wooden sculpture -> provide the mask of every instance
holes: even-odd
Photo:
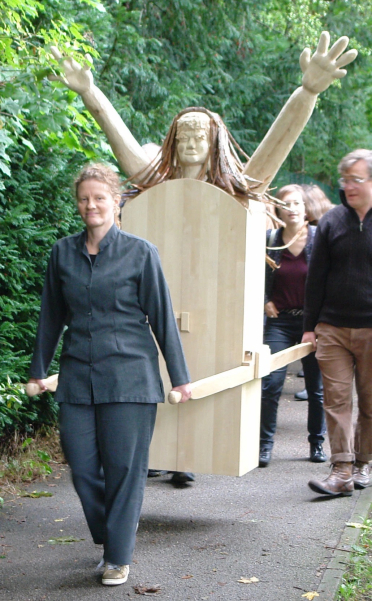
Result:
[[[349,39],[342,36],[328,52],[329,34],[323,31],[313,57],[306,48],[299,59],[303,75],[302,84],[291,96],[262,142],[245,166],[241,163],[227,130],[219,116],[204,109],[189,108],[176,117],[161,149],[153,145],[140,146],[109,101],[94,84],[88,55],[84,66],[60,54],[57,48],[52,48],[53,55],[62,67],[63,75],[54,76],[80,95],[85,105],[105,133],[121,168],[131,179],[135,191],[143,192],[131,202],[126,202],[122,214],[122,228],[149,240],[158,247],[169,286],[185,352],[193,380],[193,401],[179,406],[160,406],[150,456],[150,466],[159,469],[233,475],[241,475],[258,465],[261,377],[283,365],[308,353],[310,345],[299,345],[271,357],[269,349],[262,345],[266,207],[260,200],[303,129],[313,110],[318,94],[328,88],[333,81],[346,75],[344,67],[355,59],[357,52],[353,49],[343,54]],[[171,387],[163,364],[162,375],[167,393]],[[177,396],[171,396],[171,402],[177,403]]]

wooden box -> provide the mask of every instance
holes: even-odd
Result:
[[[249,353],[262,346],[264,290],[265,225],[265,209],[262,203],[251,201],[248,210],[228,194],[215,186],[192,179],[178,179],[156,186],[125,205],[122,212],[122,228],[152,242],[158,247],[180,329],[182,341],[191,375],[193,381],[240,366]],[[155,431],[150,451],[150,468],[157,469],[241,476],[258,465],[261,380],[256,379],[248,383],[199,400],[192,400],[178,407],[170,404],[159,405]],[[161,367],[166,395],[171,387],[164,363],[161,358]]]

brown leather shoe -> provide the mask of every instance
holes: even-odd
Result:
[[[370,485],[370,470],[369,463],[365,463],[358,461],[356,461],[352,469],[352,473],[355,489],[364,489]]]
[[[308,484],[312,491],[322,494],[325,494],[333,496],[339,495],[348,496],[352,495],[354,488],[354,483],[352,473],[353,464],[350,462],[338,462],[333,464],[331,473],[324,481],[310,480]]]

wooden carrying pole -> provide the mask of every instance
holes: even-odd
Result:
[[[58,384],[58,374],[54,374],[44,380],[45,385],[49,391],[54,392],[56,391]],[[26,386],[26,394],[30,397],[41,394],[41,389],[37,383],[29,382]]]
[[[192,392],[191,399],[200,399],[243,384],[255,379],[255,362],[253,359],[251,363],[199,380],[191,384]],[[314,350],[311,343],[303,343],[283,350],[275,354],[270,356],[269,370],[266,375],[292,362],[302,358]],[[58,374],[54,374],[45,380],[45,384],[50,391],[54,392],[58,385]],[[30,397],[40,394],[41,390],[39,386],[35,383],[28,383],[26,386],[26,392]],[[171,391],[168,395],[168,399],[171,404],[178,404],[183,396],[179,392]],[[260,353],[256,354],[257,361]]]
[[[244,365],[210,377],[202,379],[191,384],[192,394],[190,399],[197,399],[204,398],[213,394],[247,383],[255,378],[254,362],[252,360],[252,364]],[[270,373],[292,362],[302,358],[314,350],[310,342],[293,346],[283,350],[270,356],[269,368],[266,374],[261,374],[261,377]],[[179,403],[182,397],[181,393],[172,390],[168,395],[168,400],[171,404],[175,404]]]

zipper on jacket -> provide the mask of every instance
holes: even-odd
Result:
[[[360,231],[363,231],[363,222],[360,222],[360,229],[359,227]]]

